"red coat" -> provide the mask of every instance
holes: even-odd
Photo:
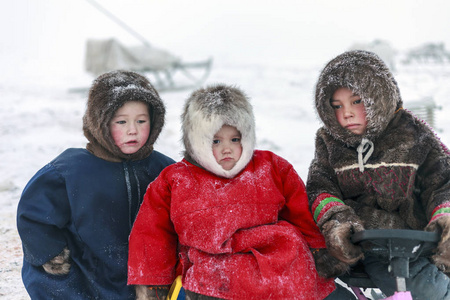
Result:
[[[165,169],[156,180],[149,185],[144,200],[130,236],[129,265],[128,283],[138,285],[170,285],[176,275],[178,257],[181,262],[184,289],[205,295],[227,299],[323,299],[335,289],[333,280],[320,278],[316,271],[310,248],[325,248],[325,243],[310,213],[304,184],[291,165],[284,159],[270,152],[256,150],[252,159],[243,171],[236,177],[229,179],[219,177],[184,160]]]

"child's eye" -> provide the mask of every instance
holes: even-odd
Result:
[[[233,137],[232,142],[236,143],[237,141],[239,143],[240,142],[240,138],[234,138]]]
[[[214,139],[213,142],[213,144],[218,144],[221,142],[217,139]]]
[[[341,105],[331,105],[333,109],[338,109],[342,107]]]
[[[140,124],[146,123],[148,121],[144,120],[138,120],[137,122]]]
[[[362,99],[357,99],[359,100],[354,101],[354,104],[360,104],[362,101]]]
[[[120,121],[116,121],[117,124],[124,124],[127,122],[122,120]]]

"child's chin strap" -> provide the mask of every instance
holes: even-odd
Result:
[[[372,142],[366,138],[363,138],[360,145],[357,147],[358,157],[358,164],[360,172],[364,172],[364,165],[368,160],[372,154],[374,150],[374,146],[373,142]],[[363,154],[367,151],[367,153],[366,153],[363,158]]]

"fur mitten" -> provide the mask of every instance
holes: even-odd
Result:
[[[426,226],[425,231],[438,232],[440,236],[440,240],[437,247],[436,252],[432,257],[433,262],[439,269],[445,273],[450,273],[450,214],[445,214],[432,221]]]
[[[47,273],[54,275],[65,275],[69,273],[70,267],[70,253],[69,248],[65,247],[62,252],[49,261],[44,264],[42,266]]]
[[[334,213],[327,221],[322,224],[320,228],[326,242],[327,247],[331,255],[332,255],[341,261],[351,265],[363,258],[363,253],[361,247],[352,243],[350,239],[353,233],[355,233],[364,230],[362,223],[359,218],[349,206],[348,209]]]
[[[324,278],[334,278],[339,276],[347,272],[349,268],[348,264],[341,261],[332,256],[326,248],[320,249],[314,249],[312,252],[315,261],[316,269],[319,275]]]
[[[149,286],[143,285],[136,285],[135,287],[136,295],[136,299],[139,300],[164,300],[167,298],[169,291],[170,286],[164,287],[166,286],[160,286],[150,289]]]

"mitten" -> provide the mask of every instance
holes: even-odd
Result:
[[[57,275],[65,275],[69,273],[70,267],[70,253],[69,248],[65,247],[62,252],[49,261],[42,265],[44,269],[48,274]]]
[[[164,300],[166,299],[169,292],[169,290],[170,286],[157,286],[157,287],[142,285],[136,285],[135,287],[136,295],[136,299],[139,300]]]
[[[314,249],[312,252],[315,261],[316,269],[319,275],[324,278],[334,278],[339,276],[347,272],[349,268],[348,264],[343,262],[332,256],[326,248],[320,249]]]
[[[363,253],[361,247],[352,243],[350,238],[355,233],[364,230],[362,223],[359,218],[354,212],[352,208],[347,207],[347,209],[336,212],[323,223],[320,228],[323,235],[329,252],[332,255],[341,261],[351,265],[363,258]]]
[[[445,214],[440,216],[433,220],[425,227],[425,231],[436,232],[440,235],[440,239],[438,243],[435,254],[432,256],[432,260],[439,269],[445,273],[450,273],[450,214]]]

